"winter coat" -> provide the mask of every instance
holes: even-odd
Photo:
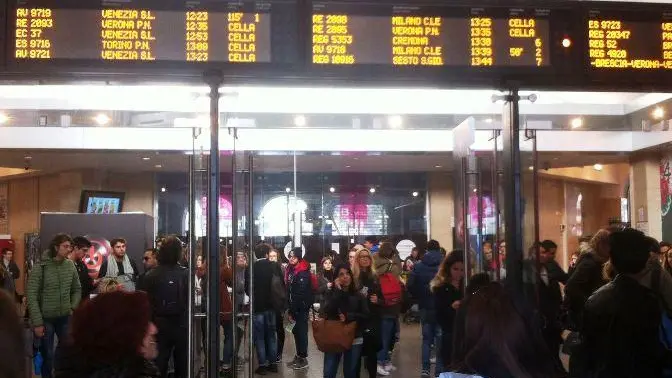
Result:
[[[29,279],[26,292],[31,323],[33,327],[44,325],[44,318],[53,318],[65,316],[69,316],[78,305],[81,300],[81,287],[77,271],[73,262],[67,259],[60,261],[45,255],[42,260],[34,266]]]
[[[593,252],[587,252],[581,256],[577,262],[575,270],[570,277],[565,288],[565,296],[563,306],[569,313],[570,328],[575,329],[580,328],[582,320],[584,306],[589,297],[598,289],[606,283],[602,273],[604,262],[600,262]]]
[[[323,303],[328,292],[332,291],[328,286],[329,283],[333,283],[335,276],[335,272],[333,268],[332,270],[328,271],[322,271],[319,273],[317,278],[318,282],[318,287],[317,294],[315,298],[315,303]]]
[[[334,289],[328,293],[325,297],[324,305],[320,308],[320,316],[327,320],[340,320],[339,314],[345,315],[345,323],[357,322],[357,326],[356,337],[362,337],[363,333],[366,328],[367,322],[369,315],[369,311],[366,298],[357,291],[349,292],[338,289]]]
[[[420,309],[432,312],[435,310],[435,301],[430,289],[430,283],[437,273],[440,265],[444,257],[439,250],[431,250],[424,255],[421,261],[416,264],[413,270],[410,274],[408,282],[408,289],[410,293],[417,301]]]
[[[312,275],[308,262],[304,260],[300,260],[295,266],[288,266],[285,279],[288,292],[289,311],[290,315],[294,315],[300,312],[306,312],[311,308],[314,302]]]

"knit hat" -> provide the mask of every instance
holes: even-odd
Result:
[[[288,258],[295,257],[299,260],[302,260],[303,258],[303,251],[301,247],[295,247],[289,252],[288,257]]]

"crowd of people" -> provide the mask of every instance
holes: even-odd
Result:
[[[235,361],[243,336],[251,326],[256,357],[255,376],[279,373],[287,331],[293,335],[295,352],[286,368],[304,370],[314,363],[307,358],[311,322],[328,321],[354,329],[344,348],[323,347],[323,377],[335,378],[341,370],[344,378],[395,376],[395,348],[400,342],[400,316],[416,303],[419,310],[421,340],[419,375],[423,378],[436,377],[531,378],[564,377],[666,377],[672,364],[672,254],[669,243],[659,243],[634,229],[599,231],[572,256],[568,273],[554,259],[558,246],[549,239],[534,245],[523,262],[523,291],[516,292],[506,276],[505,244],[483,243],[484,270],[475,272],[475,252],[445,251],[436,240],[427,241],[426,250],[415,249],[404,262],[391,242],[371,238],[351,248],[346,259],[333,252],[326,254],[313,272],[300,246],[287,253],[287,263],[282,263],[281,254],[269,244],[260,243],[249,251],[237,251],[230,261],[225,247],[221,247],[219,274],[220,309],[219,319],[224,335],[221,375],[232,377],[245,361]],[[143,274],[126,252],[126,240],[115,239],[97,279],[92,279],[82,257],[92,245],[86,238],[55,235],[44,255],[29,274],[26,292],[29,324],[39,344],[42,377],[187,377],[189,272],[184,242],[173,236],[161,240],[157,248],[148,248],[143,254]],[[3,282],[0,298],[0,347],[3,355],[22,363],[22,351],[29,349],[15,305],[23,299],[16,294],[14,281],[21,274],[5,250],[0,270]],[[197,311],[205,311],[207,300],[207,260],[197,251],[192,298]],[[25,377],[26,366],[0,357],[0,377]],[[570,356],[568,372],[560,359],[561,351]],[[200,340],[206,339],[204,321],[200,326]],[[208,345],[200,341],[195,347],[205,352]],[[235,316],[251,310],[251,319]]]

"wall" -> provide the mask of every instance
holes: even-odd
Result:
[[[630,193],[631,201],[631,218],[632,225],[658,240],[662,239],[662,221],[661,198],[660,175],[660,158],[656,156],[649,156],[640,158],[632,163],[631,168]]]
[[[8,180],[8,202],[9,232],[16,243],[15,260],[23,272],[25,257],[24,235],[28,233],[39,232],[40,212],[78,212],[81,190],[101,190],[126,192],[123,208],[123,212],[142,212],[153,216],[154,200],[154,175],[150,173],[119,173],[107,171],[91,170],[79,170],[47,175],[13,179]],[[22,292],[24,287],[23,273],[21,278],[17,284],[18,291]]]
[[[429,233],[429,237],[438,241],[442,246],[448,250],[453,250],[454,205],[453,192],[452,184],[453,176],[451,173],[437,172],[432,172],[428,174],[428,189],[430,226]]]

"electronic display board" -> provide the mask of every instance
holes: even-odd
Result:
[[[205,1],[103,0],[99,3],[70,0],[55,2],[36,0],[18,0],[14,7],[10,7],[9,24],[8,57],[15,62],[66,61],[80,61],[110,63],[120,62],[257,63],[286,62],[287,58],[281,47],[279,57],[274,57],[273,46],[278,34],[287,34],[287,28],[277,27],[278,23],[287,24],[292,18],[286,10],[274,23],[274,10],[270,2]],[[295,13],[292,6],[290,13]]]
[[[550,45],[552,44],[548,9],[536,8],[531,9],[494,7],[490,8],[460,8],[445,6],[350,5],[349,9],[329,3],[314,3],[311,24],[312,36],[311,51],[312,63],[316,65],[359,65],[430,66],[500,67],[543,67],[551,65]]]
[[[655,10],[624,9],[620,11],[590,9],[585,23],[586,53],[592,69],[602,71],[616,71],[625,69],[634,70],[672,70],[672,12],[667,12],[661,9]]]

